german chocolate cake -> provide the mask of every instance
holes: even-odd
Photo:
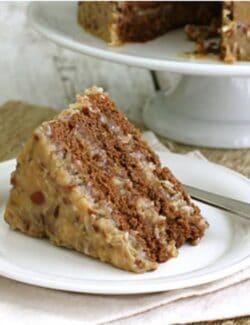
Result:
[[[142,272],[156,269],[159,263],[177,255],[179,247],[186,243],[196,244],[204,234],[208,224],[200,214],[199,208],[192,203],[190,197],[168,168],[162,168],[158,157],[142,139],[139,131],[118,110],[108,95],[100,88],[93,87],[77,98],[76,102],[52,120],[44,123],[34,131],[33,135],[17,159],[16,170],[12,173],[11,180],[12,187],[5,213],[5,219],[11,228],[35,237],[47,237],[56,245],[69,248],[112,264],[117,267],[134,272]]]
[[[217,36],[220,38],[218,49],[221,59],[227,62],[232,62],[236,60],[250,60],[250,3],[237,1],[233,2],[224,1],[204,2],[198,1],[188,2],[174,1],[176,2],[165,1],[161,2],[157,1],[132,2],[126,1],[108,1],[110,2],[81,1],[78,7],[78,22],[89,32],[100,37],[113,46],[121,45],[127,42],[144,42],[155,38],[173,29],[188,25],[188,26],[201,28],[202,33],[195,33],[198,37],[198,45],[204,38]],[[195,28],[187,28],[189,38],[194,40],[193,33],[188,32]],[[206,26],[206,30],[204,34],[204,26]]]

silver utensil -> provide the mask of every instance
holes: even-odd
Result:
[[[184,185],[184,187],[190,195],[193,198],[204,203],[206,203],[213,206],[229,212],[233,213],[250,221],[250,204],[237,200],[226,197],[206,191],[187,185]],[[249,199],[250,197],[250,192],[249,194]]]

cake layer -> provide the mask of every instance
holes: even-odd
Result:
[[[159,159],[141,138],[140,134],[117,109],[109,97],[98,88],[92,88],[79,97],[76,103],[62,113],[54,120],[45,123],[35,131],[33,138],[18,159],[17,169],[14,173],[12,179],[13,186],[4,219],[13,227],[34,236],[46,236],[58,245],[74,249],[125,269],[137,272],[153,269],[157,266],[156,262],[163,262],[177,254],[177,248],[186,242],[196,243],[203,235],[208,223],[200,216],[200,210],[190,202],[190,198],[179,183],[167,168],[161,168]]]

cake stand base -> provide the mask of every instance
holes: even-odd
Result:
[[[183,76],[175,88],[165,92],[158,92],[155,97],[149,99],[146,104],[143,110],[143,119],[146,126],[156,133],[163,136],[186,144],[218,148],[246,148],[250,147],[250,78],[223,77]]]

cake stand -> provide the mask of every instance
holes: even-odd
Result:
[[[182,29],[173,31],[152,41],[142,44],[130,44],[117,48],[108,47],[103,41],[85,32],[77,23],[77,4],[73,2],[33,2],[30,6],[28,12],[29,21],[35,29],[52,41],[71,50],[102,59],[157,71],[171,72],[178,75],[178,82],[173,83],[168,89],[159,92],[152,98],[148,100],[143,110],[143,120],[150,129],[163,136],[186,144],[222,148],[246,148],[250,146],[250,64],[246,62],[231,64],[226,64],[214,58],[193,59],[184,54],[193,51],[194,43],[187,40]]]

